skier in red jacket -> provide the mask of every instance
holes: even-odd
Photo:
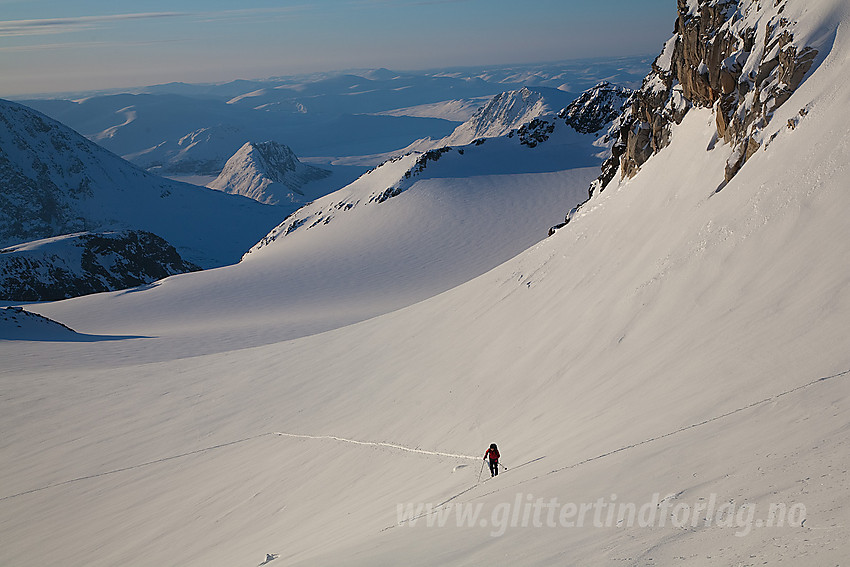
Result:
[[[491,476],[496,476],[498,473],[498,461],[500,456],[499,452],[495,443],[493,443],[485,453],[484,460],[489,460],[489,465]]]

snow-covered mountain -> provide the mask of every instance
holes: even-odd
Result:
[[[200,268],[184,261],[173,247],[161,238],[151,233],[142,231],[123,231],[97,234],[79,233],[30,242],[0,250],[0,301],[52,301],[94,293],[130,288],[154,282],[172,275],[194,271]]]
[[[248,135],[243,127],[218,125],[210,127],[203,127],[192,131],[176,139],[162,141],[153,146],[130,152],[122,157],[149,171],[163,175],[196,175],[217,176],[233,153],[233,149],[239,147]],[[91,138],[100,144],[105,141],[101,135],[96,135]]]
[[[208,187],[228,193],[241,195],[266,204],[305,204],[315,197],[314,193],[306,190],[304,186],[332,175],[330,171],[302,163],[288,146],[272,141],[258,143],[246,142],[227,162],[220,174]]]
[[[477,139],[503,136],[541,116],[555,114],[569,103],[572,98],[569,94],[553,89],[532,89],[525,87],[519,90],[501,93],[493,98],[468,120],[456,128],[453,133],[439,142],[441,146],[466,145]]]
[[[421,139],[408,146],[404,151],[425,151],[458,145],[466,145],[490,138],[513,135],[539,129],[543,125],[550,126],[560,120],[581,134],[597,134],[610,126],[622,113],[624,104],[633,92],[629,89],[603,81],[574,98],[554,89],[527,88],[502,93],[492,98],[465,122],[458,126],[452,134],[439,140]],[[599,154],[606,158],[613,141],[607,137],[598,144],[602,148]]]
[[[26,104],[73,128],[98,144],[139,166],[161,175],[218,175],[227,160],[249,140],[272,140],[289,145],[301,155],[316,156],[360,155],[388,151],[407,145],[412,140],[424,136],[443,137],[455,127],[456,122],[435,118],[418,118],[407,116],[383,116],[346,112],[342,106],[333,111],[306,114],[275,106],[259,108],[255,97],[246,96],[244,103],[205,97],[192,97],[162,94],[121,94],[89,97],[73,101],[27,100]],[[334,96],[342,103],[353,98],[340,93]]]
[[[347,215],[359,207],[374,207],[430,179],[456,179],[490,175],[513,175],[554,172],[596,166],[607,156],[608,140],[601,140],[598,132],[611,123],[629,91],[606,85],[593,89],[558,116],[541,97],[517,92],[495,97],[485,108],[489,112],[480,112],[469,122],[476,124],[479,132],[488,132],[495,137],[476,137],[472,142],[457,146],[442,146],[443,141],[428,143],[438,147],[424,151],[413,151],[386,161],[338,191],[317,199],[290,215],[255,246],[251,252],[259,250],[283,236],[329,224],[340,215]],[[578,131],[574,124],[598,124],[597,130]],[[453,139],[465,140],[470,137],[465,134]],[[570,206],[578,203],[569,201]]]
[[[0,101],[0,206],[0,247],[72,233],[133,229],[149,231],[167,240],[187,260],[205,268],[233,262],[280,220],[279,211],[251,200],[168,180],[152,175],[125,161],[52,119],[17,103]]]
[[[559,111],[557,104],[530,90],[503,93],[493,99],[448,139],[427,143],[424,147],[437,146],[423,151],[412,151],[383,163],[349,185],[294,212],[251,250],[256,251],[279,238],[298,230],[305,230],[331,222],[337,215],[345,214],[359,206],[379,204],[402,193],[418,182],[433,178],[461,178],[491,174],[505,175],[549,172],[593,166],[609,156],[613,140],[606,131],[618,123],[624,105],[633,92],[628,89],[602,82],[586,92]],[[463,141],[469,139],[472,131],[492,134],[491,137],[477,137],[459,147],[441,144],[452,139]]]
[[[681,0],[678,16],[719,24],[698,42],[708,51],[739,18],[755,26],[753,50],[784,17],[798,54],[807,47],[819,53],[795,90],[758,127],[765,141],[727,181],[726,167],[739,145],[718,135],[719,104],[674,103],[661,140],[636,170],[619,168],[560,231],[539,241],[540,221],[585,194],[598,169],[426,178],[380,204],[360,205],[313,229],[293,231],[236,265],[165,279],[157,287],[26,307],[78,331],[67,341],[50,334],[0,342],[0,463],[0,563],[83,565],[503,565],[843,565],[850,552],[847,434],[850,421],[850,362],[846,340],[850,311],[850,239],[848,235],[850,140],[850,6],[843,0]],[[657,115],[638,113],[619,156],[638,155],[641,127],[663,126]],[[482,481],[483,451],[495,441],[506,471]],[[375,192],[408,169],[399,161],[373,171]],[[560,136],[558,124],[549,139],[530,149],[514,137],[486,140],[534,155]],[[425,173],[480,154],[451,149],[426,167]],[[705,58],[694,69],[712,78],[715,63]]]

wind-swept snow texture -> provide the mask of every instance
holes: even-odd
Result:
[[[692,108],[671,131],[670,144],[647,160],[636,175],[595,194],[564,229],[475,279],[414,304],[345,327],[339,309],[360,305],[341,273],[359,293],[392,294],[400,281],[383,266],[427,264],[415,276],[422,285],[442,272],[411,254],[440,248],[453,259],[456,244],[484,250],[511,226],[510,216],[484,215],[485,178],[428,180],[418,197],[415,186],[373,208],[359,207],[318,230],[296,231],[230,268],[177,276],[146,292],[92,296],[36,308],[82,333],[144,335],[149,338],[103,342],[1,341],[0,563],[83,565],[258,565],[270,555],[282,565],[842,565],[850,553],[850,483],[848,477],[850,266],[848,168],[850,164],[850,46],[848,6],[840,0],[761,2],[764,17],[782,13],[797,20],[796,39],[835,38],[819,46],[824,57],[768,123],[765,143],[718,194],[732,147],[717,140],[714,108]],[[280,307],[271,291],[296,266],[315,271],[287,288],[307,301],[304,311]],[[432,236],[485,216],[496,228],[486,239],[439,241]],[[496,441],[508,471],[480,484],[474,456]],[[450,511],[441,528],[433,515],[399,525],[398,510],[411,502]],[[640,518],[608,518],[610,503],[633,505]],[[507,178],[529,191],[557,173]],[[482,506],[476,521],[456,517],[453,505]],[[794,511],[781,527],[768,525],[771,507]],[[334,328],[317,334],[292,331],[322,319]],[[399,253],[378,248],[393,227]],[[231,350],[228,329],[251,348]],[[319,262],[346,241],[349,245],[327,264]],[[474,195],[466,209],[455,203]],[[476,190],[452,192],[467,183]]]
[[[187,260],[203,267],[211,267],[233,262],[280,220],[280,211],[247,199],[164,179],[150,174],[96,145],[60,123],[17,103],[0,101],[0,214],[0,246],[4,247],[34,240],[78,232],[132,229],[146,230],[166,239]]]

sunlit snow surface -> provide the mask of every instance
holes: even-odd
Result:
[[[850,143],[847,9],[837,1],[806,2],[808,30],[841,22],[832,53],[772,119],[772,138],[718,194],[730,148],[721,144],[707,152],[715,127],[711,109],[693,109],[674,131],[671,145],[645,164],[638,176],[593,198],[567,226],[542,242],[513,221],[556,207],[595,174],[589,170],[426,180],[375,208],[363,207],[322,227],[287,237],[234,267],[170,278],[153,289],[27,307],[88,334],[145,337],[95,342],[1,341],[0,564],[125,565],[259,565],[271,554],[271,565],[591,565],[842,564],[850,553],[847,441],[850,413],[850,359],[846,331],[850,315],[850,241],[847,222]],[[548,508],[522,525],[525,503],[652,503],[655,494],[665,501],[665,525],[593,527],[546,527]],[[494,510],[518,511],[517,525],[495,538],[493,525],[397,526],[397,504],[447,502],[483,505],[485,521],[497,520]],[[755,506],[749,533],[713,522],[673,522],[677,504],[693,511],[714,502]],[[805,505],[805,520],[781,527],[757,527],[771,504]],[[509,471],[479,484],[479,454],[496,441]]]

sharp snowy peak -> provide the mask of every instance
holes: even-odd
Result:
[[[451,135],[436,144],[440,146],[468,144],[478,139],[503,136],[541,116],[555,114],[569,102],[570,94],[555,89],[531,88],[525,87],[519,90],[504,92],[494,97],[471,118],[456,128]]]
[[[279,211],[247,199],[164,179],[146,172],[95,144],[64,125],[22,105],[0,100],[0,246],[8,246],[34,240],[81,232],[137,229],[152,232],[173,244],[184,258],[204,268],[233,262],[281,219]]]
[[[312,199],[303,187],[311,182],[326,178],[330,175],[329,171],[302,163],[288,146],[272,141],[260,143],[246,142],[226,163],[221,173],[208,187],[233,194],[241,195],[263,203],[273,205],[286,203],[295,204],[304,204]]]

